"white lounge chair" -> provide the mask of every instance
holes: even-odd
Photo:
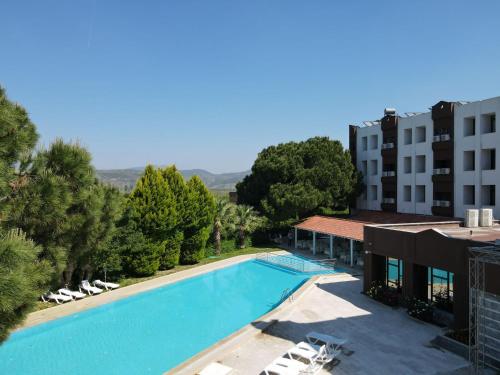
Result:
[[[341,354],[341,348],[335,349],[330,349],[329,351],[326,345],[320,345],[312,344],[304,342],[299,342],[296,346],[300,351],[299,355],[306,351],[310,352],[310,357],[315,359],[313,361],[324,365],[332,361]]]
[[[264,373],[267,375],[297,375],[301,373],[307,369],[308,365],[302,362],[287,358],[279,357],[273,361],[273,362],[264,369]]]
[[[93,284],[97,287],[105,288],[106,290],[110,290],[119,288],[120,286],[119,284],[110,282],[106,282],[99,280],[95,280]]]
[[[79,287],[80,292],[85,291],[87,294],[92,295],[99,294],[103,292],[103,289],[98,288],[90,285],[89,281],[84,279]]]
[[[338,350],[344,345],[348,342],[348,340],[331,335],[323,334],[314,331],[310,332],[306,335],[307,342],[314,345],[325,345],[329,352],[333,352]]]
[[[326,362],[323,361],[322,358],[325,349],[323,348],[320,353],[316,352],[317,351],[308,350],[295,346],[294,348],[290,349],[287,353],[288,358],[297,362],[305,364],[306,367],[300,372],[310,374],[315,374],[319,372],[323,367]]]
[[[47,302],[50,301],[55,302],[58,304],[63,304],[61,303],[72,301],[72,299],[71,297],[59,294],[56,294],[52,292],[50,292],[45,295],[42,295],[41,298],[43,302]]]
[[[202,370],[198,375],[227,375],[232,373],[233,369],[230,367],[221,364],[216,362],[212,362],[214,363],[211,363]]]
[[[73,299],[81,299],[85,297],[87,295],[83,293],[78,291],[71,291],[70,289],[64,288],[62,288],[58,290],[58,292],[59,294],[71,297]]]

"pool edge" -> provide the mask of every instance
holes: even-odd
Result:
[[[228,336],[216,342],[209,347],[203,350],[171,369],[167,370],[164,374],[188,374],[192,375],[197,373],[202,367],[207,365],[211,362],[216,361],[216,356],[222,351],[229,348],[250,335],[256,335],[261,333],[266,329],[277,322],[277,319],[273,319],[274,316],[285,311],[296,304],[308,290],[315,285],[316,281],[324,275],[314,275],[303,283],[286,299],[270,311],[254,320]],[[336,275],[343,275],[341,274],[329,274],[329,276]]]

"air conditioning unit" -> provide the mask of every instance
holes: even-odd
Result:
[[[439,142],[441,140],[441,136],[440,135],[436,135],[434,136],[433,137],[433,142]]]
[[[482,227],[491,227],[493,224],[493,210],[489,208],[481,208],[479,214],[479,225]]]
[[[394,177],[396,175],[395,171],[388,171],[387,174],[388,177]]]
[[[437,168],[438,169],[433,169],[433,175],[439,175],[441,171],[441,169]]]
[[[440,206],[441,201],[439,200],[433,200],[433,206],[438,207]]]
[[[451,202],[449,201],[440,201],[440,206],[443,207],[449,207],[451,206]]]
[[[478,226],[479,216],[479,210],[477,209],[467,209],[465,213],[465,219],[464,223],[465,227],[469,228],[473,228]]]
[[[451,172],[450,168],[441,168],[440,170],[440,174],[446,174],[446,175],[450,174],[450,170]]]

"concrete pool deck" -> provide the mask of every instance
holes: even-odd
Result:
[[[204,353],[206,358],[198,358],[188,366],[184,365],[177,368],[176,374],[193,374],[199,371],[209,362],[217,361],[234,369],[236,374],[260,374],[264,367],[274,359],[282,355],[295,344],[302,340],[309,331],[317,331],[332,334],[349,339],[338,364],[331,369],[324,369],[320,374],[433,374],[460,373],[467,365],[467,361],[453,354],[432,346],[428,343],[441,332],[441,328],[409,318],[403,309],[394,309],[374,301],[361,293],[362,279],[345,274],[318,276],[311,285],[301,292],[301,296],[294,301],[285,303],[271,318],[279,320],[262,331],[234,339],[232,344],[227,341],[221,349],[214,345],[213,352]],[[253,322],[257,325],[261,322]]]
[[[245,254],[203,265],[184,270],[167,275],[158,277],[97,295],[86,297],[81,300],[70,302],[34,312],[28,315],[27,320],[17,329],[22,329],[43,323],[105,304],[143,292],[167,285],[190,277],[196,276],[255,258],[256,254]],[[276,254],[285,253],[282,251],[275,251]]]

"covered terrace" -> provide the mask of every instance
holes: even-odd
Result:
[[[454,219],[434,216],[407,214],[395,213],[379,211],[360,210],[347,217],[329,217],[316,215],[308,218],[299,223],[294,226],[294,250],[310,251],[314,256],[319,256],[324,255],[331,259],[335,258],[338,262],[351,267],[363,267],[364,261],[363,243],[364,239],[364,226],[368,224],[390,224],[443,222],[452,220]]]

